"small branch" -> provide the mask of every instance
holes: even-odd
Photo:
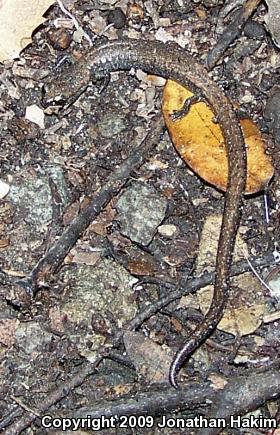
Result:
[[[46,410],[63,398],[74,388],[82,384],[88,375],[93,373],[103,358],[109,358],[132,368],[132,364],[125,358],[104,346],[99,349],[97,358],[94,364],[87,364],[77,375],[69,376],[69,381],[65,383],[60,387],[48,394],[42,402],[36,406],[36,412],[43,416]],[[194,390],[187,388],[178,391],[170,388],[158,390],[156,394],[160,396],[160,400],[152,397],[150,406],[147,406],[150,414],[154,408],[156,414],[160,413],[161,408],[165,409],[171,409],[173,405],[175,409],[184,410],[184,403],[191,405],[188,401],[191,397],[193,401],[191,406],[199,406],[201,400],[206,398],[211,399],[212,390],[205,386],[199,390],[201,394],[195,402],[195,385],[189,388],[194,388]],[[169,303],[180,298],[185,294],[193,292],[205,285],[213,282],[214,278],[214,274],[207,274],[192,281],[189,286],[185,285],[180,289],[150,305],[129,322],[125,329],[134,330],[140,327],[142,323]],[[31,424],[36,417],[33,413],[25,413],[20,419],[9,428],[2,432],[3,435],[17,435]],[[247,270],[251,270],[247,262],[243,262],[241,267],[235,265],[231,271],[237,275],[243,273]],[[253,261],[256,266],[271,264],[273,257],[271,254],[262,259]],[[111,341],[115,347],[120,344],[122,337],[122,331],[118,330],[111,339]],[[123,406],[128,407],[127,400],[124,401],[120,403],[119,408],[124,414]],[[135,406],[141,406],[138,398],[135,405],[131,401],[133,411],[132,414],[135,413]],[[105,414],[104,408],[100,409],[97,407],[97,412]],[[117,413],[116,408],[110,408],[113,414]],[[10,423],[10,419],[6,417],[5,421]],[[168,283],[168,287],[174,285],[173,283]],[[2,428],[5,427],[2,422]],[[157,403],[158,408],[154,405]]]
[[[65,382],[59,387],[53,391],[49,393],[45,399],[40,403],[36,407],[36,412],[42,416],[50,407],[59,401],[72,391],[76,387],[83,383],[86,377],[93,373],[98,365],[103,358],[100,356],[96,358],[94,363],[90,365],[88,363],[84,368],[83,367],[77,375],[69,376],[69,380]],[[26,412],[21,418],[12,424],[12,425],[2,432],[2,435],[18,435],[26,428],[35,420],[36,416],[33,412]]]
[[[209,385],[209,383],[192,383],[177,390],[165,384],[161,385],[153,386],[147,390],[138,392],[132,396],[128,395],[112,400],[103,400],[79,409],[73,414],[77,418],[82,418],[88,415],[92,418],[101,418],[102,415],[107,418],[114,416],[118,417],[122,415],[130,416],[149,415],[149,416],[162,415],[174,411],[180,411],[197,408],[202,408],[207,406],[207,401],[213,401],[217,393]]]
[[[212,70],[216,64],[222,56],[228,47],[241,33],[248,19],[259,5],[262,0],[247,0],[243,6],[240,10],[235,19],[224,31],[216,44],[213,49],[209,51],[206,62],[208,70]]]
[[[91,48],[93,44],[91,39],[90,37],[83,29],[79,24],[76,18],[66,9],[61,0],[57,0],[57,2],[62,12],[72,20],[74,26],[78,32],[81,32],[84,37],[88,42],[90,46]]]
[[[244,375],[232,379],[226,386],[226,387],[217,394],[209,413],[209,418],[223,418],[229,423],[231,416],[243,416],[249,412],[257,409],[268,401],[270,400],[274,400],[280,397],[280,382],[279,361],[273,364],[274,368],[270,368],[265,371],[259,372],[252,372],[250,376]],[[221,430],[213,429],[200,430],[199,435],[215,435],[221,432]]]
[[[203,408],[207,407],[207,419],[214,418],[223,418],[229,423],[231,415],[236,416],[241,416],[260,407],[268,400],[275,399],[280,396],[280,372],[274,363],[274,366],[262,371],[248,371],[241,376],[237,376],[224,385],[222,389],[217,389],[214,384],[210,386],[208,381],[206,382],[193,383],[178,390],[166,386],[154,387],[146,391],[137,392],[133,397],[126,396],[109,401],[105,400],[87,406],[79,409],[73,414],[77,418],[88,418],[86,417],[96,418],[126,415],[146,415],[153,416],[164,415],[166,412],[192,410],[199,408],[199,414],[203,414]],[[202,435],[213,435],[219,433],[222,429],[206,429],[199,432]]]
[[[132,330],[138,329],[142,323],[172,302],[181,298],[181,297],[195,292],[201,288],[214,282],[215,274],[213,273],[205,273],[200,277],[191,279],[187,282],[179,284],[175,282],[159,283],[169,289],[173,289],[168,295],[149,305],[134,317],[134,319],[130,321],[128,327]],[[267,266],[274,264],[274,256],[270,253],[251,262],[250,266],[245,260],[231,267],[231,276],[237,276],[251,270],[252,263],[254,267]],[[150,277],[146,280],[141,282],[155,283],[158,284],[160,280]]]
[[[70,224],[55,243],[39,261],[28,276],[17,283],[27,290],[29,294],[34,294],[40,286],[47,286],[47,282],[49,278],[60,266],[66,256],[82,234],[103,209],[112,198],[118,194],[129,178],[132,172],[140,166],[158,143],[164,128],[163,121],[159,115],[143,141],[132,153],[110,176],[107,181],[94,196],[92,200]]]

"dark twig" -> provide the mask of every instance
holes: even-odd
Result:
[[[243,6],[237,14],[236,18],[224,31],[216,44],[213,49],[209,51],[206,62],[208,70],[211,70],[219,60],[224,53],[228,47],[240,34],[242,30],[248,19],[259,5],[262,0],[247,0]]]
[[[88,415],[92,418],[99,418],[103,415],[108,418],[112,416],[118,417],[122,415],[130,416],[131,415],[148,415],[152,416],[164,414],[168,412],[198,408],[202,408],[207,406],[206,400],[213,400],[216,394],[213,388],[206,384],[193,382],[177,390],[165,384],[161,385],[153,386],[147,390],[138,392],[133,396],[129,395],[111,400],[103,400],[79,409],[74,413],[75,417],[82,418]]]
[[[103,209],[113,196],[117,195],[120,190],[126,183],[131,173],[141,165],[158,143],[164,128],[162,119],[159,115],[141,144],[132,153],[110,176],[107,181],[95,195],[90,203],[71,223],[56,242],[40,260],[28,276],[18,283],[30,293],[33,295],[40,286],[45,286],[49,278],[61,265],[65,257],[76,242],[92,221]]]
[[[9,276],[6,272],[2,271],[0,267],[0,285],[3,286],[11,286],[14,282],[14,277]]]
[[[71,377],[59,387],[47,395],[47,397],[40,403],[36,407],[36,414],[43,416],[46,410],[59,401],[68,394],[76,387],[83,383],[86,377],[93,373],[98,365],[103,358],[100,356],[96,358],[95,363],[90,365],[86,364],[84,368],[81,369],[79,373]],[[35,414],[29,412],[25,412],[22,417],[1,433],[4,435],[18,435],[26,428],[37,418]]]
[[[209,409],[207,409],[207,419],[212,418],[224,418],[228,423],[231,415],[243,415],[248,412],[256,409],[262,405],[268,400],[274,399],[280,396],[280,373],[275,364],[273,366],[261,371],[248,371],[244,375],[235,377],[224,385],[223,389],[218,389],[206,383],[193,383],[179,390],[175,390],[169,387],[163,386],[136,393],[134,397],[122,397],[112,401],[102,401],[82,408],[75,412],[75,417],[82,418],[89,416],[96,418],[126,415],[159,415],[174,411],[192,410],[199,407],[200,414],[203,414],[203,408],[211,406],[211,417],[209,417]],[[213,435],[222,431],[215,429],[206,429],[199,432],[195,432],[205,435]]]
[[[221,390],[216,397],[210,410],[209,418],[224,418],[228,423],[231,415],[240,416],[244,415],[251,411],[255,410],[262,406],[266,401],[280,397],[280,383],[279,360],[272,365],[275,367],[259,372],[253,372],[250,376],[244,375],[230,380],[225,389]],[[206,429],[199,431],[200,435],[216,435],[222,431],[215,429]]]
[[[109,358],[132,368],[133,366],[127,359],[110,350],[106,346],[99,349],[97,358],[95,364],[87,364],[78,374],[73,376],[70,380],[49,394],[36,408],[36,412],[43,415],[46,410],[64,397],[74,388],[83,383],[88,375],[94,373],[96,368],[103,358]],[[175,300],[180,298],[185,294],[193,292],[205,285],[213,282],[214,278],[214,274],[209,273],[192,281],[188,286],[184,285],[183,287],[164,298],[150,305],[129,322],[125,329],[134,330],[140,327],[142,323],[165,306]],[[184,409],[180,391],[184,394],[184,391],[191,392],[187,388],[179,391],[172,388],[167,388],[167,390],[157,391],[157,395],[161,395],[162,401],[156,403],[161,403],[159,409],[154,408],[156,413],[160,413],[160,408],[165,406],[165,409],[171,409],[166,407],[165,398],[167,397],[167,403],[170,399],[169,407],[174,406],[179,409]],[[3,432],[4,435],[17,435],[32,423],[37,416],[32,413],[25,413],[14,425]],[[273,257],[271,254],[254,261],[254,266],[270,265],[273,261]],[[235,266],[231,269],[233,274],[237,275],[241,274],[250,269],[248,263],[242,262],[242,265]],[[118,330],[112,340],[114,347],[121,343],[122,335],[122,331]],[[203,392],[201,397],[211,397],[211,390],[204,386]],[[166,391],[169,391],[172,396],[166,396]],[[125,400],[120,409],[127,403],[128,399]],[[168,283],[169,286],[175,286],[175,283]],[[100,412],[105,414],[105,411],[98,408]],[[6,421],[10,423],[12,419],[8,418]],[[195,403],[198,407],[199,400]],[[194,392],[196,387],[194,386],[192,391]],[[114,410],[113,414],[117,413]]]
[[[14,409],[6,416],[0,421],[0,429],[1,431],[6,427],[13,423],[14,419],[23,415],[23,410],[19,407],[18,406]]]
[[[148,306],[134,317],[134,319],[129,322],[129,329],[134,330],[140,327],[143,322],[172,302],[187,294],[195,293],[199,289],[214,282],[215,273],[204,273],[201,277],[195,278],[178,286],[175,282],[169,282],[165,285],[170,289],[175,289],[166,296]],[[236,276],[252,270],[247,261],[243,261],[238,264],[231,267],[231,276]],[[269,253],[261,258],[251,262],[254,267],[264,266],[268,266],[275,263],[273,255]],[[152,277],[149,277],[145,282],[155,283],[159,284],[159,280]],[[162,286],[165,284],[160,282]]]
[[[49,186],[51,191],[52,203],[52,224],[48,229],[48,231],[46,237],[46,244],[47,248],[49,248],[55,239],[55,238],[59,233],[60,235],[62,224],[62,199],[57,185],[54,179],[50,176],[49,177]]]

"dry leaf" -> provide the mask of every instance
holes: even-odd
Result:
[[[199,245],[199,249],[197,257],[196,266],[196,270],[198,274],[203,273],[206,266],[208,270],[214,270],[215,268],[216,258],[218,246],[218,242],[220,234],[222,221],[222,215],[209,215],[205,220],[201,234]],[[235,262],[244,259],[244,255],[249,255],[246,243],[243,241],[239,231],[238,231],[236,239],[233,258]]]
[[[213,121],[215,115],[203,101],[192,105],[186,116],[178,120],[173,121],[170,115],[175,111],[181,109],[185,101],[193,95],[190,91],[175,82],[169,80],[165,86],[163,100],[163,113],[167,127],[175,147],[181,156],[192,169],[200,176],[209,183],[224,191],[226,190],[228,171],[227,157],[221,130],[218,124]],[[245,142],[247,146],[248,168],[246,193],[255,193],[264,188],[273,175],[274,170],[272,166],[270,158],[265,154],[265,144],[257,127],[251,120],[242,120],[240,123],[243,131]]]
[[[80,264],[85,264],[91,266],[92,266],[96,265],[99,260],[101,256],[101,253],[97,251],[90,251],[90,248],[87,247],[88,250],[83,250],[78,247],[72,249],[66,258],[67,259],[66,263],[69,264],[73,263]]]
[[[264,290],[260,283],[255,276],[250,273],[245,273],[234,279],[234,284],[238,286],[239,288],[230,293],[229,300],[226,309],[222,318],[218,325],[218,329],[234,335],[244,336],[253,333],[262,324],[264,315],[267,309],[264,296]],[[197,292],[197,297],[199,301],[200,307],[204,314],[207,312],[212,300],[213,292],[213,286],[207,286]]]
[[[208,378],[211,381],[211,385],[213,389],[217,391],[218,390],[223,390],[228,383],[228,380],[220,375],[214,374],[215,373],[211,374],[210,374]]]
[[[253,274],[244,274],[233,279],[235,286],[242,290],[241,295],[236,289],[230,297],[229,303],[221,321],[217,327],[226,332],[236,335],[247,335],[255,331],[261,325],[266,308],[264,301],[263,287]],[[221,224],[222,216],[214,215],[210,215],[206,220],[203,227],[200,243],[196,269],[197,273],[203,273],[206,267],[209,270],[214,269]],[[212,300],[213,292],[213,286],[208,286],[197,292],[197,296],[201,310],[202,308],[203,314],[207,312]],[[235,261],[239,260],[244,257],[245,253],[248,257],[247,247],[238,232],[235,246],[234,255]],[[185,297],[182,303],[188,306],[195,306],[194,302],[188,301]]]
[[[54,2],[54,0],[0,0],[0,62],[18,57],[21,50],[31,43],[31,33],[46,20],[42,16],[46,11]]]
[[[125,348],[128,356],[136,367],[138,373],[142,374],[146,379],[155,382],[167,382],[169,370],[172,359],[171,355],[164,348],[142,334],[137,332],[126,331],[123,336]]]
[[[145,276],[153,276],[155,273],[155,265],[153,261],[149,257],[148,255],[148,258],[142,258],[138,256],[138,258],[133,259],[128,262],[127,267],[128,271],[132,274],[134,275]]]
[[[9,246],[9,239],[0,239],[0,249],[5,248],[8,246]]]
[[[262,323],[265,310],[264,304],[260,304],[249,306],[243,304],[240,306],[234,307],[228,305],[221,320],[218,325],[218,329],[234,335],[244,336],[251,334],[258,329],[258,328]],[[208,309],[212,299],[213,293],[213,286],[207,286],[197,293],[200,303],[202,310],[206,313],[207,309]]]
[[[218,325],[218,329],[234,335],[243,336],[251,334],[259,328],[268,312],[269,308],[265,303],[265,289],[255,276],[251,273],[245,273],[232,279],[232,290],[229,294],[229,298],[222,318]],[[180,307],[200,308],[204,315],[209,310],[213,295],[213,286],[209,285],[201,289],[194,295],[190,295],[183,297],[180,301]]]

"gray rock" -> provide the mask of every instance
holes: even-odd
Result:
[[[167,207],[167,201],[152,187],[145,185],[144,183],[134,182],[125,191],[121,196],[116,205],[118,212],[118,216],[117,218],[121,226],[121,233],[134,241],[144,246],[148,245],[154,237],[158,227],[164,219]]]
[[[17,329],[15,334],[17,347],[26,354],[30,354],[35,351],[41,351],[50,342],[52,338],[52,334],[49,333],[41,328],[40,324],[36,322],[28,322],[24,323],[21,323]]]
[[[96,266],[80,265],[74,268],[67,269],[62,275],[64,280],[70,280],[71,286],[67,294],[67,299],[62,309],[67,315],[69,320],[75,323],[85,322],[90,326],[91,319],[95,312],[104,313],[108,310],[113,313],[116,321],[125,322],[135,316],[137,307],[133,300],[132,296],[133,292],[132,287],[133,277],[123,267],[111,260],[104,260]]]
[[[22,179],[24,176],[24,180],[20,183],[18,182],[12,185],[9,194],[7,198],[15,205],[16,214],[21,221],[23,217],[25,223],[41,227],[41,226],[47,224],[52,219],[52,209],[51,192],[48,180],[49,175],[55,182],[63,203],[66,204],[69,197],[67,187],[62,169],[58,166],[52,166],[46,168],[42,174],[30,175],[26,170],[26,174],[22,173]]]
[[[264,116],[267,121],[268,129],[269,127],[269,132],[273,135],[276,142],[280,142],[280,87],[278,86],[274,86],[269,93],[269,96],[266,105],[264,113]]]
[[[114,113],[110,112],[109,114],[105,114],[102,119],[98,122],[98,129],[100,134],[105,138],[110,138],[117,135],[127,128],[125,123],[124,116],[115,112]]]
[[[10,191],[6,198],[13,206],[13,227],[9,232],[10,245],[5,254],[5,267],[26,271],[30,261],[34,262],[34,257],[32,260],[32,253],[33,249],[40,246],[46,235],[47,227],[52,223],[52,231],[59,229],[59,224],[56,220],[52,221],[53,210],[52,195],[49,183],[49,177],[53,180],[62,202],[61,207],[61,213],[69,200],[70,196],[65,178],[63,169],[58,165],[50,165],[46,167],[36,167],[36,171],[31,167],[23,168],[20,172],[15,174],[11,186]]]

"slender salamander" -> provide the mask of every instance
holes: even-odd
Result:
[[[105,77],[114,71],[138,68],[146,72],[174,80],[184,86],[198,90],[209,104],[215,113],[223,134],[227,150],[229,170],[228,182],[216,261],[216,272],[213,298],[209,309],[203,321],[194,331],[185,345],[176,354],[170,368],[169,378],[172,385],[177,388],[177,375],[183,364],[189,357],[212,332],[216,327],[222,316],[228,293],[228,283],[229,273],[236,235],[239,224],[246,179],[246,156],[243,136],[232,105],[227,97],[219,87],[210,77],[206,69],[183,49],[172,44],[168,44],[143,40],[131,40],[127,39],[104,43],[88,52],[80,62],[78,68],[72,67],[69,73],[65,72],[55,78],[54,83],[49,87],[46,97],[54,99],[55,95],[67,101],[77,94],[88,85],[90,81],[95,81]]]

